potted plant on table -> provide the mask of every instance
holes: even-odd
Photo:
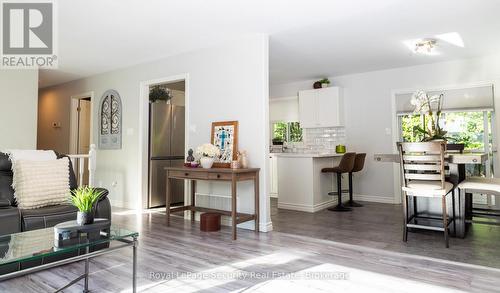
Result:
[[[430,96],[424,90],[419,90],[412,95],[411,103],[415,108],[414,112],[424,114],[427,119],[425,119],[422,127],[420,126],[415,126],[413,131],[419,132],[424,135],[422,141],[445,140],[449,138],[446,136],[447,132],[441,128],[440,121],[442,110],[443,96],[445,95],[442,94]],[[427,124],[426,120],[428,120]]]
[[[219,148],[211,144],[203,144],[197,148],[197,154],[201,157],[200,159],[200,163],[203,168],[207,169],[211,168],[215,160],[215,157],[219,156],[220,152]]]
[[[71,204],[75,206],[78,210],[77,215],[77,224],[80,225],[92,224],[94,221],[94,211],[93,209],[94,205],[98,200],[102,193],[103,192],[88,186],[84,186],[76,189],[71,192],[70,200]]]

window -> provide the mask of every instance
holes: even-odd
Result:
[[[489,160],[483,165],[476,164],[466,165],[466,177],[472,176],[491,177],[493,173],[493,149],[492,144],[493,140],[492,133],[492,120],[494,117],[493,111],[449,111],[443,113],[440,120],[442,128],[447,131],[447,135],[449,143],[459,143],[464,144],[465,151],[470,152],[485,152],[489,154]],[[421,141],[423,137],[421,133],[414,130],[415,126],[420,126],[425,125],[428,121],[428,116],[421,114],[406,114],[399,115],[400,137],[402,141],[415,142]],[[495,204],[495,197],[478,194],[473,197],[475,204],[491,206]]]
[[[120,95],[114,90],[108,90],[103,95],[100,102],[99,119],[99,148],[104,149],[121,149],[122,133],[122,105]]]
[[[272,130],[273,133],[272,138],[273,141],[284,142],[302,142],[302,129],[299,122],[288,122],[281,121],[273,123]]]
[[[491,159],[493,155],[492,148],[492,133],[491,128],[493,115],[491,111],[450,111],[442,113],[441,120],[441,127],[447,131],[447,135],[449,143],[457,143],[464,144],[465,151],[476,152],[488,152]],[[402,141],[415,142],[421,141],[423,137],[421,133],[415,130],[415,126],[420,126],[425,125],[428,121],[428,116],[421,114],[405,114],[399,115],[400,131],[400,136]],[[485,176],[490,177],[493,172],[493,160],[489,160],[485,165],[467,165],[466,170],[467,176]]]

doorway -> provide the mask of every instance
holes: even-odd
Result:
[[[165,167],[181,167],[184,165],[185,149],[185,80],[180,81],[159,83],[149,85],[149,131],[148,135],[149,139],[148,182],[148,208],[163,207],[166,203],[165,196],[166,190]],[[179,180],[175,180],[171,182],[172,186],[172,204],[177,204],[182,205],[184,202],[184,182]]]
[[[93,103],[92,99],[93,97],[92,93],[88,93],[72,97],[71,102],[70,125],[71,123],[70,132],[70,154],[88,154],[92,143],[92,121]],[[89,176],[88,171],[88,163],[86,159],[83,167],[84,171],[83,182],[78,182],[79,185],[88,185]],[[79,162],[75,161],[73,167],[75,171],[79,170]]]

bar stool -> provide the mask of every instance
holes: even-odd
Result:
[[[404,142],[397,144],[399,150],[402,181],[404,219],[403,242],[407,242],[408,228],[414,228],[441,231],[444,233],[445,246],[449,247],[448,231],[450,223],[455,224],[455,209],[453,200],[452,219],[448,219],[448,212],[446,204],[446,196],[451,193],[453,198],[453,184],[445,180],[444,168],[445,162],[444,158],[446,149],[446,142],[442,141],[435,142],[422,142],[418,143]],[[422,216],[415,214],[408,218],[408,197],[423,197],[441,199],[442,211],[442,218],[430,216]],[[419,224],[419,219],[443,221],[441,225],[425,225]]]
[[[500,196],[500,178],[490,178],[476,177],[472,177],[465,180],[458,184],[460,199],[460,204],[461,214],[464,215],[465,213],[465,194],[471,194],[476,193],[489,195]]]
[[[353,182],[352,184],[353,173],[361,171],[363,169],[366,156],[366,153],[357,153],[355,157],[354,165],[353,169],[349,173],[349,200],[347,203],[348,206],[353,207],[362,207],[363,205],[358,203],[353,200]]]
[[[320,171],[323,173],[336,173],[337,179],[337,188],[338,202],[336,206],[327,210],[333,211],[337,211],[342,212],[347,211],[351,211],[352,209],[343,205],[342,202],[342,188],[341,181],[342,173],[348,173],[352,171],[354,166],[355,161],[356,153],[352,152],[350,153],[346,153],[343,155],[339,165],[332,168],[324,168]],[[337,193],[334,192],[330,192],[329,195],[333,195]]]

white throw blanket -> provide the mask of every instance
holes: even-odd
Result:
[[[69,162],[68,158],[64,158],[57,160],[56,154],[52,151],[26,150],[12,150],[6,151],[12,163],[14,195],[20,209],[31,209],[46,206],[66,203],[70,192],[69,185]]]

